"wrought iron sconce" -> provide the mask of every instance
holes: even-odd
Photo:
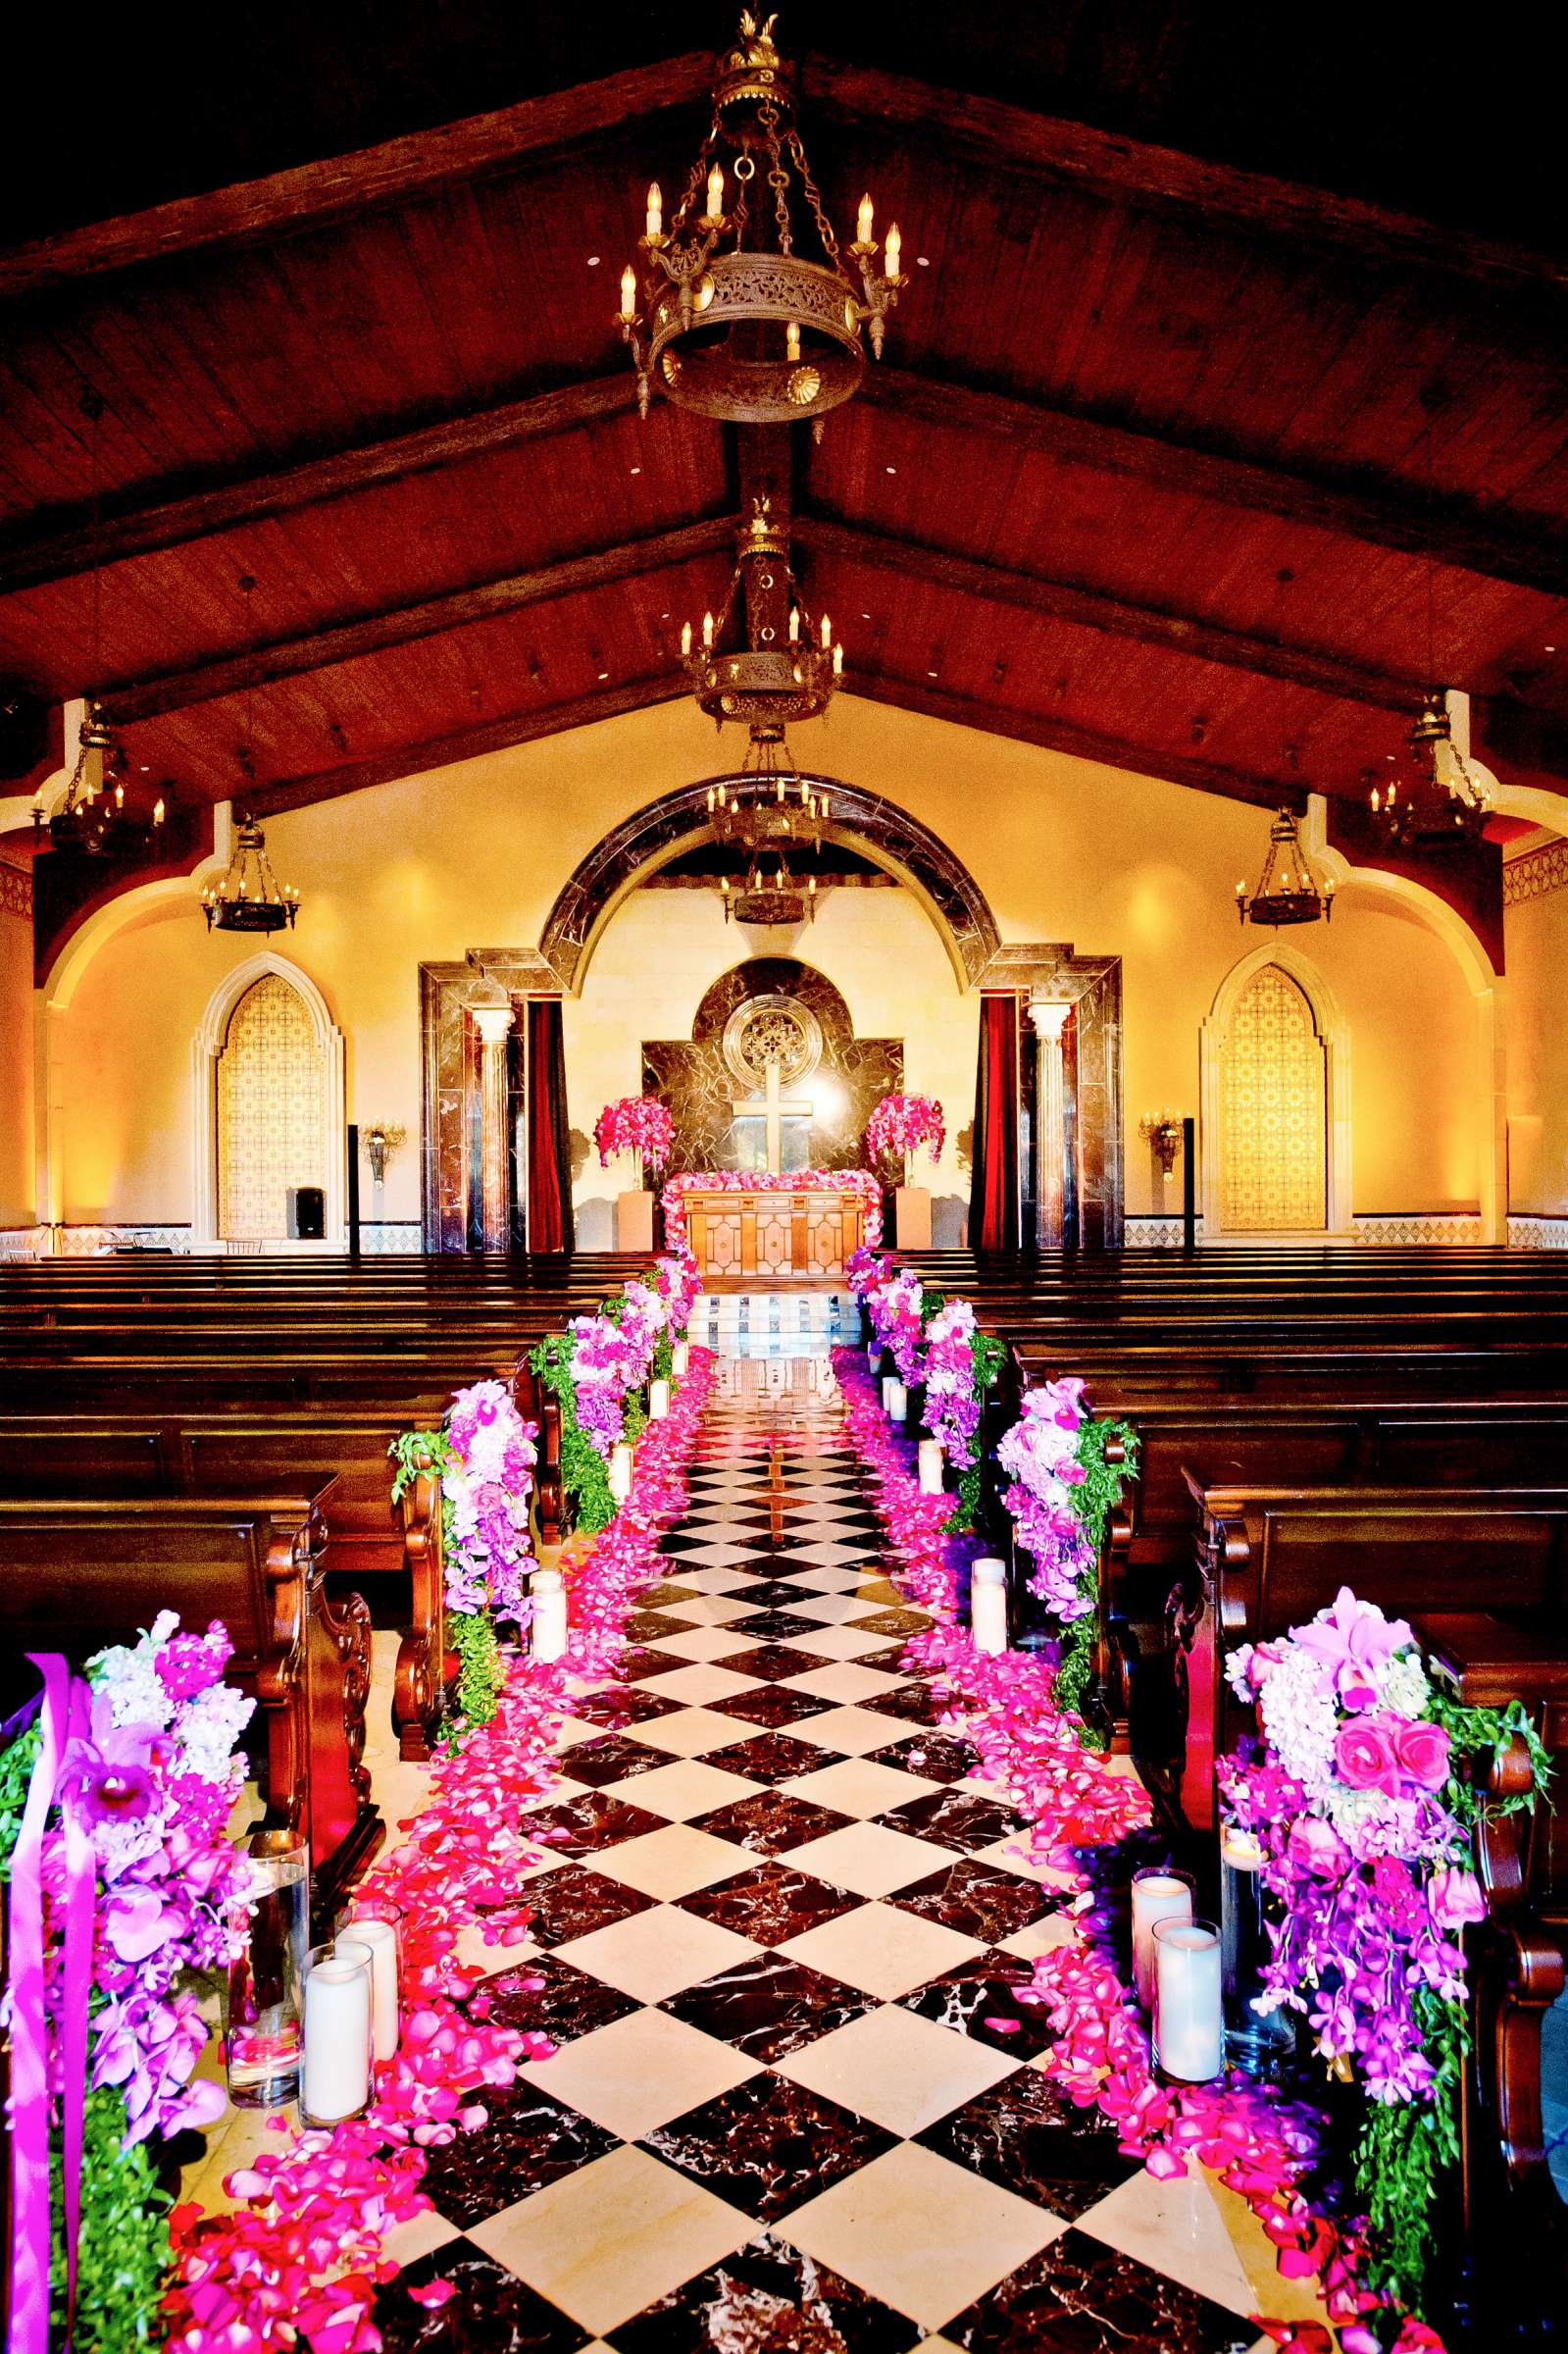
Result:
[[[370,1164],[373,1182],[378,1189],[384,1185],[387,1160],[405,1141],[406,1130],[402,1124],[377,1121],[368,1126],[362,1135],[362,1144]]]
[[[1142,1115],[1139,1124],[1139,1133],[1148,1143],[1159,1159],[1163,1180],[1169,1182],[1182,1145],[1182,1124],[1179,1118],[1167,1111]]]

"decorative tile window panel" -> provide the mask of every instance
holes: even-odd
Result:
[[[1271,964],[1259,968],[1235,1004],[1227,1045],[1223,1088],[1223,1221],[1229,1231],[1324,1229],[1326,1222],[1326,1070],[1324,1049],[1307,997],[1283,969]]]
[[[235,1005],[218,1063],[219,1232],[224,1239],[281,1239],[288,1233],[287,1195],[290,1188],[325,1184],[327,1161],[327,1075],[325,1059],[308,1009],[295,990],[278,975],[260,977]]]

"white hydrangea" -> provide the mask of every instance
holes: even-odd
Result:
[[[94,1685],[108,1685],[112,1717],[115,1725],[145,1724],[167,1729],[176,1706],[157,1671],[157,1655],[179,1625],[175,1612],[160,1612],[151,1630],[132,1646],[112,1646],[96,1656],[88,1665],[102,1673],[93,1675]]]
[[[183,1767],[210,1782],[222,1784],[230,1779],[235,1764],[231,1753],[255,1707],[255,1701],[228,1684],[212,1685],[184,1707],[178,1730],[184,1753]]]
[[[1395,1655],[1386,1663],[1381,1680],[1381,1697],[1387,1708],[1407,1718],[1419,1718],[1425,1714],[1430,1697],[1430,1683],[1417,1653],[1407,1650]]]
[[[1290,1645],[1265,1678],[1258,1701],[1264,1731],[1287,1772],[1311,1789],[1331,1778],[1338,1718],[1337,1703],[1323,1676],[1319,1661]]]

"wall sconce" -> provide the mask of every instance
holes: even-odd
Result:
[[[1175,1115],[1163,1110],[1158,1114],[1144,1114],[1139,1123],[1139,1133],[1147,1141],[1159,1160],[1163,1180],[1168,1182],[1173,1174],[1175,1163],[1182,1145],[1182,1121]]]
[[[369,1125],[362,1134],[362,1144],[370,1164],[374,1186],[383,1187],[387,1160],[405,1141],[406,1130],[402,1124],[377,1121]]]

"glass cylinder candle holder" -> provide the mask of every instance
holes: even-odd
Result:
[[[302,2045],[302,1986],[309,1948],[309,1850],[295,1832],[278,1830],[254,1833],[247,1847],[254,1873],[253,1891],[244,1908],[242,1948],[228,1972],[225,2022],[225,2055],[229,2098],[238,2107],[275,2107],[293,2099],[297,2094]]]
[[[689,1344],[684,1338],[673,1343],[672,1352],[672,1376],[678,1381],[683,1379],[688,1371],[689,1359]]]
[[[1266,1923],[1262,1845],[1253,1832],[1231,1826],[1224,1830],[1221,1842],[1221,1929],[1226,2058],[1253,2076],[1268,2076],[1284,2069],[1293,2056],[1295,2041],[1293,2016],[1283,2004],[1261,2015],[1252,2006],[1264,1990],[1263,1972],[1273,1951]]]
[[[919,1485],[922,1493],[936,1495],[942,1494],[944,1479],[944,1457],[939,1443],[935,1438],[925,1438],[919,1442],[918,1466]]]
[[[533,1572],[530,1587],[532,1609],[530,1631],[531,1653],[535,1661],[546,1663],[559,1660],[565,1653],[568,1643],[568,1613],[565,1584],[560,1569],[542,1565]]]
[[[657,1421],[668,1416],[670,1406],[670,1382],[662,1377],[654,1377],[649,1380],[647,1412],[649,1421]]]
[[[1194,1919],[1165,1918],[1154,1925],[1155,1977],[1153,2029],[1154,2063],[1163,2073],[1187,2082],[1210,2081],[1224,2071],[1221,1937],[1217,1926]]]
[[[882,1388],[884,1408],[890,1420],[900,1425],[905,1421],[907,1410],[907,1386],[895,1375],[884,1377]]]
[[[368,1947],[372,1963],[373,2053],[377,2063],[388,2063],[396,2054],[400,2039],[400,1997],[403,1910],[394,1901],[379,1896],[354,1897],[338,1931],[341,1938]]]
[[[632,1448],[623,1440],[613,1443],[608,1463],[608,1479],[612,1499],[619,1504],[626,1502],[631,1495],[632,1472]]]
[[[1007,1600],[1005,1563],[997,1557],[981,1557],[971,1566],[970,1605],[972,1637],[977,1651],[997,1656],[1007,1649]]]
[[[1161,1868],[1147,1868],[1135,1872],[1132,1882],[1132,1946],[1135,1988],[1140,2007],[1148,2013],[1153,2009],[1155,1957],[1153,1938],[1156,1925],[1167,1919],[1189,1920],[1193,1918],[1195,1885],[1191,1874]]]
[[[304,2047],[300,2093],[300,2120],[309,2127],[325,2127],[365,2115],[371,2098],[373,2044],[373,1956],[370,1947],[355,1939],[342,1937],[311,1951],[304,1988]]]

